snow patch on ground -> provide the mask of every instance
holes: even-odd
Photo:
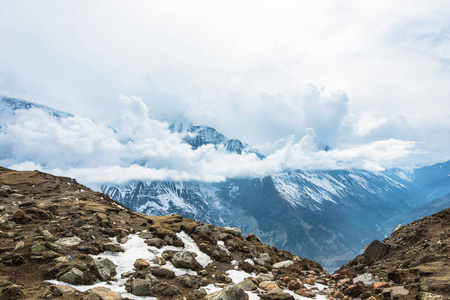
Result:
[[[104,252],[98,255],[90,255],[94,258],[108,258],[117,266],[116,271],[115,281],[105,282],[98,281],[93,285],[71,285],[61,281],[55,280],[47,281],[54,284],[60,284],[69,285],[82,292],[94,287],[106,287],[112,290],[121,293],[122,297],[127,297],[131,299],[149,299],[153,300],[158,299],[153,297],[139,297],[128,293],[125,289],[125,285],[127,278],[121,278],[121,274],[134,271],[134,262],[139,258],[147,259],[151,266],[159,266],[152,262],[155,255],[161,255],[165,250],[184,251],[190,251],[197,254],[196,260],[204,267],[212,262],[211,258],[199,249],[197,245],[188,234],[183,231],[176,235],[185,243],[185,248],[170,246],[165,246],[159,249],[153,246],[149,246],[145,243],[145,239],[141,238],[137,235],[129,235],[127,242],[121,245],[125,252]],[[175,272],[176,276],[187,274],[192,275],[198,275],[195,271],[173,267],[172,262],[168,262],[162,267]],[[116,238],[110,238],[113,242],[117,243]]]
[[[225,272],[231,279],[233,282],[233,283],[237,284],[245,280],[246,278],[251,277],[255,277],[256,275],[257,274],[253,273],[250,274],[244,271],[238,270],[229,270]]]
[[[204,267],[213,262],[213,260],[205,253],[200,250],[198,246],[195,242],[186,232],[182,231],[179,233],[177,233],[177,235],[183,242],[185,246],[184,250],[193,252],[197,254],[196,260]]]

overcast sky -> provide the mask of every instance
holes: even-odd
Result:
[[[148,111],[148,120],[166,122],[181,120],[212,126],[229,137],[241,139],[267,154],[294,153],[296,158],[275,159],[277,166],[264,166],[264,170],[276,171],[289,161],[296,160],[293,166],[308,168],[334,167],[345,151],[353,151],[348,160],[355,159],[349,166],[375,166],[374,168],[428,164],[450,159],[450,1],[440,1],[169,1],[0,1],[0,95],[17,97],[40,103],[106,124],[116,124],[124,103],[137,103]],[[303,152],[290,147],[304,145],[312,136],[316,145],[325,144],[340,153],[337,157],[318,158],[319,151]],[[374,150],[386,153],[387,158],[371,152],[371,160],[354,153]]]

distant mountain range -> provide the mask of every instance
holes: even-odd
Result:
[[[359,254],[367,243],[376,238],[381,239],[390,233],[392,227],[407,220],[406,216],[418,218],[449,206],[450,180],[450,162],[446,162],[408,172],[400,169],[392,169],[381,172],[362,170],[348,170],[288,171],[260,178],[230,179],[220,183],[156,181],[147,182],[135,181],[120,185],[101,185],[101,191],[134,210],[151,215],[179,214],[185,217],[220,226],[238,226],[245,232],[254,232],[265,242],[319,262],[330,270],[341,265]],[[229,139],[211,127],[178,122],[171,125],[168,129],[183,136],[182,140],[194,149],[209,144],[225,147],[229,152],[239,154],[254,154],[260,159],[266,159],[258,150],[237,139]],[[1,98],[0,114],[11,114],[20,109],[39,108],[59,118],[71,116],[71,114],[56,111],[44,106],[10,98]]]

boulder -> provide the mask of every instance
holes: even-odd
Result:
[[[180,289],[175,285],[170,285],[162,291],[162,295],[168,297],[172,297],[176,295],[180,294]]]
[[[175,267],[180,268],[195,270],[197,270],[201,269],[201,265],[197,262],[195,258],[191,253],[184,251],[179,251],[172,257],[171,261]]]
[[[287,268],[295,264],[294,263],[292,260],[287,260],[285,261],[284,261],[277,263],[274,264],[273,267],[274,268],[278,269],[283,268]]]
[[[391,299],[391,300],[404,298],[404,297],[408,295],[409,291],[402,286],[393,286],[395,287],[391,287],[383,289],[382,294],[385,300],[386,299]]]
[[[152,268],[151,273],[157,277],[164,278],[170,279],[176,277],[175,273],[171,270],[163,268]]]
[[[274,281],[263,281],[259,283],[258,287],[264,290],[269,292],[270,291],[274,289],[279,288],[278,284]]]
[[[81,243],[82,241],[79,237],[73,236],[75,237],[68,237],[59,239],[54,243],[56,244],[65,247],[70,247],[75,246]]]
[[[121,300],[123,299],[120,293],[113,291],[105,287],[95,287],[86,291],[87,294],[91,294],[96,295],[101,299],[99,300]]]
[[[354,278],[353,281],[354,284],[358,282],[361,282],[365,284],[366,285],[370,285],[374,283],[378,282],[378,281],[372,273],[364,273]]]
[[[149,267],[150,265],[148,261],[142,258],[139,258],[135,261],[134,266],[135,268],[139,270],[144,269]]]
[[[131,293],[137,296],[151,296],[153,293],[152,285],[150,281],[137,278],[139,279],[135,279],[131,284]]]
[[[242,236],[242,232],[240,228],[234,227],[223,227],[223,230],[229,232],[235,236],[237,237],[241,237]]]
[[[275,289],[274,289],[268,293],[259,297],[263,300],[294,300],[295,298],[291,295],[285,292],[279,288]]]
[[[233,284],[225,287],[221,290],[208,295],[204,297],[204,300],[248,300],[249,296],[240,288],[235,284]]]
[[[104,251],[115,252],[122,252],[124,251],[121,246],[122,245],[118,244],[112,242],[108,242],[103,245],[103,249]]]
[[[59,279],[61,281],[74,285],[82,284],[83,282],[84,273],[80,270],[76,268],[72,268],[71,270],[61,276]]]
[[[153,247],[161,248],[163,246],[164,242],[162,239],[158,238],[153,238],[145,240],[145,243],[150,246],[155,246]]]
[[[166,260],[160,255],[156,255],[153,257],[153,261],[152,259],[153,263],[154,263],[158,265],[164,265],[166,264]]]
[[[247,279],[243,281],[239,283],[238,282],[238,287],[245,291],[252,291],[256,289],[257,287],[257,286],[252,280],[248,279]]]
[[[388,248],[382,243],[377,240],[374,240],[364,251],[364,258],[366,262],[367,263],[371,263],[377,259],[386,256],[388,253]]]
[[[211,234],[211,230],[209,226],[210,225],[205,224],[204,225],[200,225],[195,228],[195,232],[199,232],[204,233],[204,234],[209,235]]]
[[[117,267],[110,259],[106,258],[95,258],[94,261],[95,269],[100,280],[105,281],[109,280],[110,279],[114,276],[116,275],[116,267]]]

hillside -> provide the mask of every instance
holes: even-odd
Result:
[[[336,289],[331,286],[332,280],[319,264],[264,244],[254,235],[241,236],[240,229],[217,227],[182,218],[176,215],[153,217],[135,213],[103,194],[93,192],[70,178],[58,177],[36,171],[21,172],[0,168],[0,265],[0,299],[120,299],[124,298],[139,299],[143,296],[152,296],[161,299],[173,298],[200,299],[209,294],[205,299],[217,299],[217,293],[238,295],[237,299],[302,299],[299,295],[323,299]],[[63,281],[73,284],[78,290],[66,285]]]
[[[446,209],[433,215],[423,218],[405,226],[397,226],[391,236],[380,242],[375,240],[365,249],[364,253],[342,267],[341,270],[349,269],[356,274],[370,273],[379,274],[385,280],[404,286],[409,292],[407,299],[449,299],[450,289],[450,209]]]

